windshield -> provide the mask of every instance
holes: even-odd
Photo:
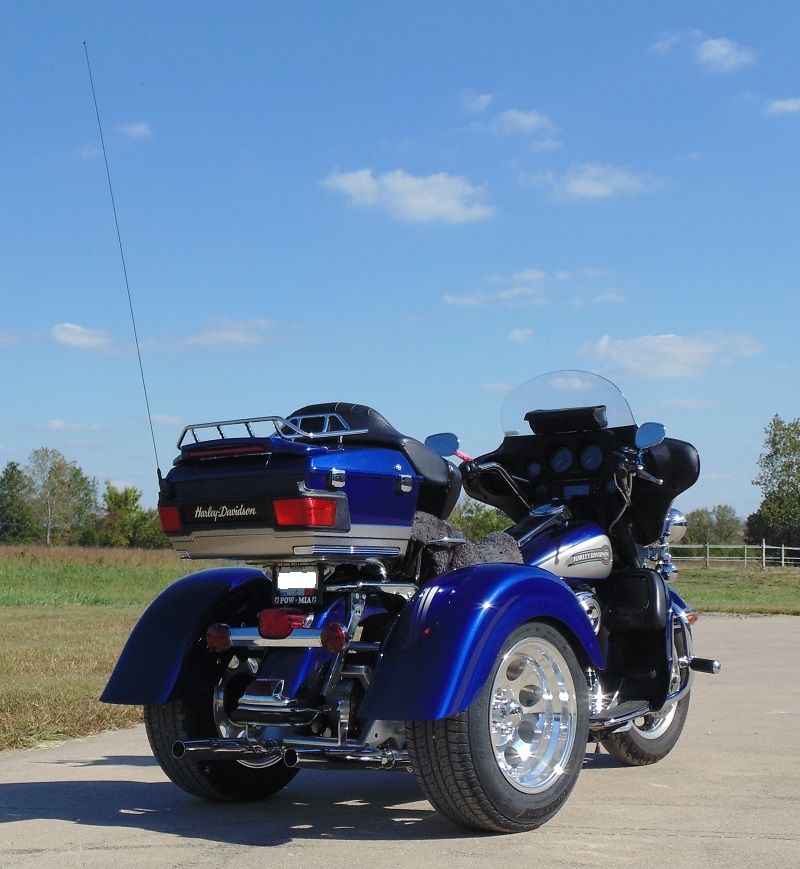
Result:
[[[524,416],[532,411],[602,406],[606,408],[607,424],[608,428],[635,425],[634,418],[626,399],[615,385],[601,376],[585,371],[569,370],[548,373],[530,380],[513,390],[504,401],[501,412],[503,430],[506,436],[531,434],[531,428]]]

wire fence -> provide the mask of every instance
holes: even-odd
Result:
[[[712,562],[742,563],[746,565],[760,566],[763,570],[767,567],[800,567],[800,547],[767,545],[763,540],[761,544],[672,544],[669,548],[673,561],[703,563],[708,568]]]

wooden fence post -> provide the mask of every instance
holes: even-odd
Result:
[[[765,539],[762,538],[762,555],[761,562],[762,570],[766,570],[766,544]]]
[[[710,546],[708,542],[706,544],[705,563],[705,567],[709,569],[710,563]]]

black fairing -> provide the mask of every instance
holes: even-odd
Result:
[[[349,435],[346,440],[347,445],[386,447],[398,450],[405,456],[416,473],[422,477],[417,505],[417,509],[446,520],[455,506],[461,491],[461,480],[457,469],[450,463],[421,442],[399,432],[379,413],[368,406],[342,402],[331,402],[304,406],[290,414],[287,419],[335,413],[340,415],[352,430],[367,429],[364,434]]]
[[[662,443],[648,450],[644,460],[645,469],[655,477],[663,481],[662,486],[640,478],[634,480],[631,508],[628,513],[635,541],[645,546],[657,540],[663,531],[665,517],[674,499],[693,485],[698,480],[700,469],[699,455],[693,444],[667,437]]]

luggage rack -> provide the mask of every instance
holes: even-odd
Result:
[[[351,429],[339,413],[320,413],[298,416],[293,416],[288,419],[278,416],[269,416],[193,424],[187,426],[182,430],[177,443],[178,450],[184,448],[187,436],[191,435],[193,445],[215,440],[268,437],[277,436],[288,441],[294,441],[299,439],[322,440],[335,438],[340,439],[355,435],[367,434],[369,429]],[[255,425],[271,423],[274,431],[265,435],[260,435],[252,429]],[[198,436],[198,431],[211,430],[217,432],[215,437]],[[313,432],[302,427],[313,420]],[[232,426],[245,431],[246,435],[236,431],[230,432]]]

